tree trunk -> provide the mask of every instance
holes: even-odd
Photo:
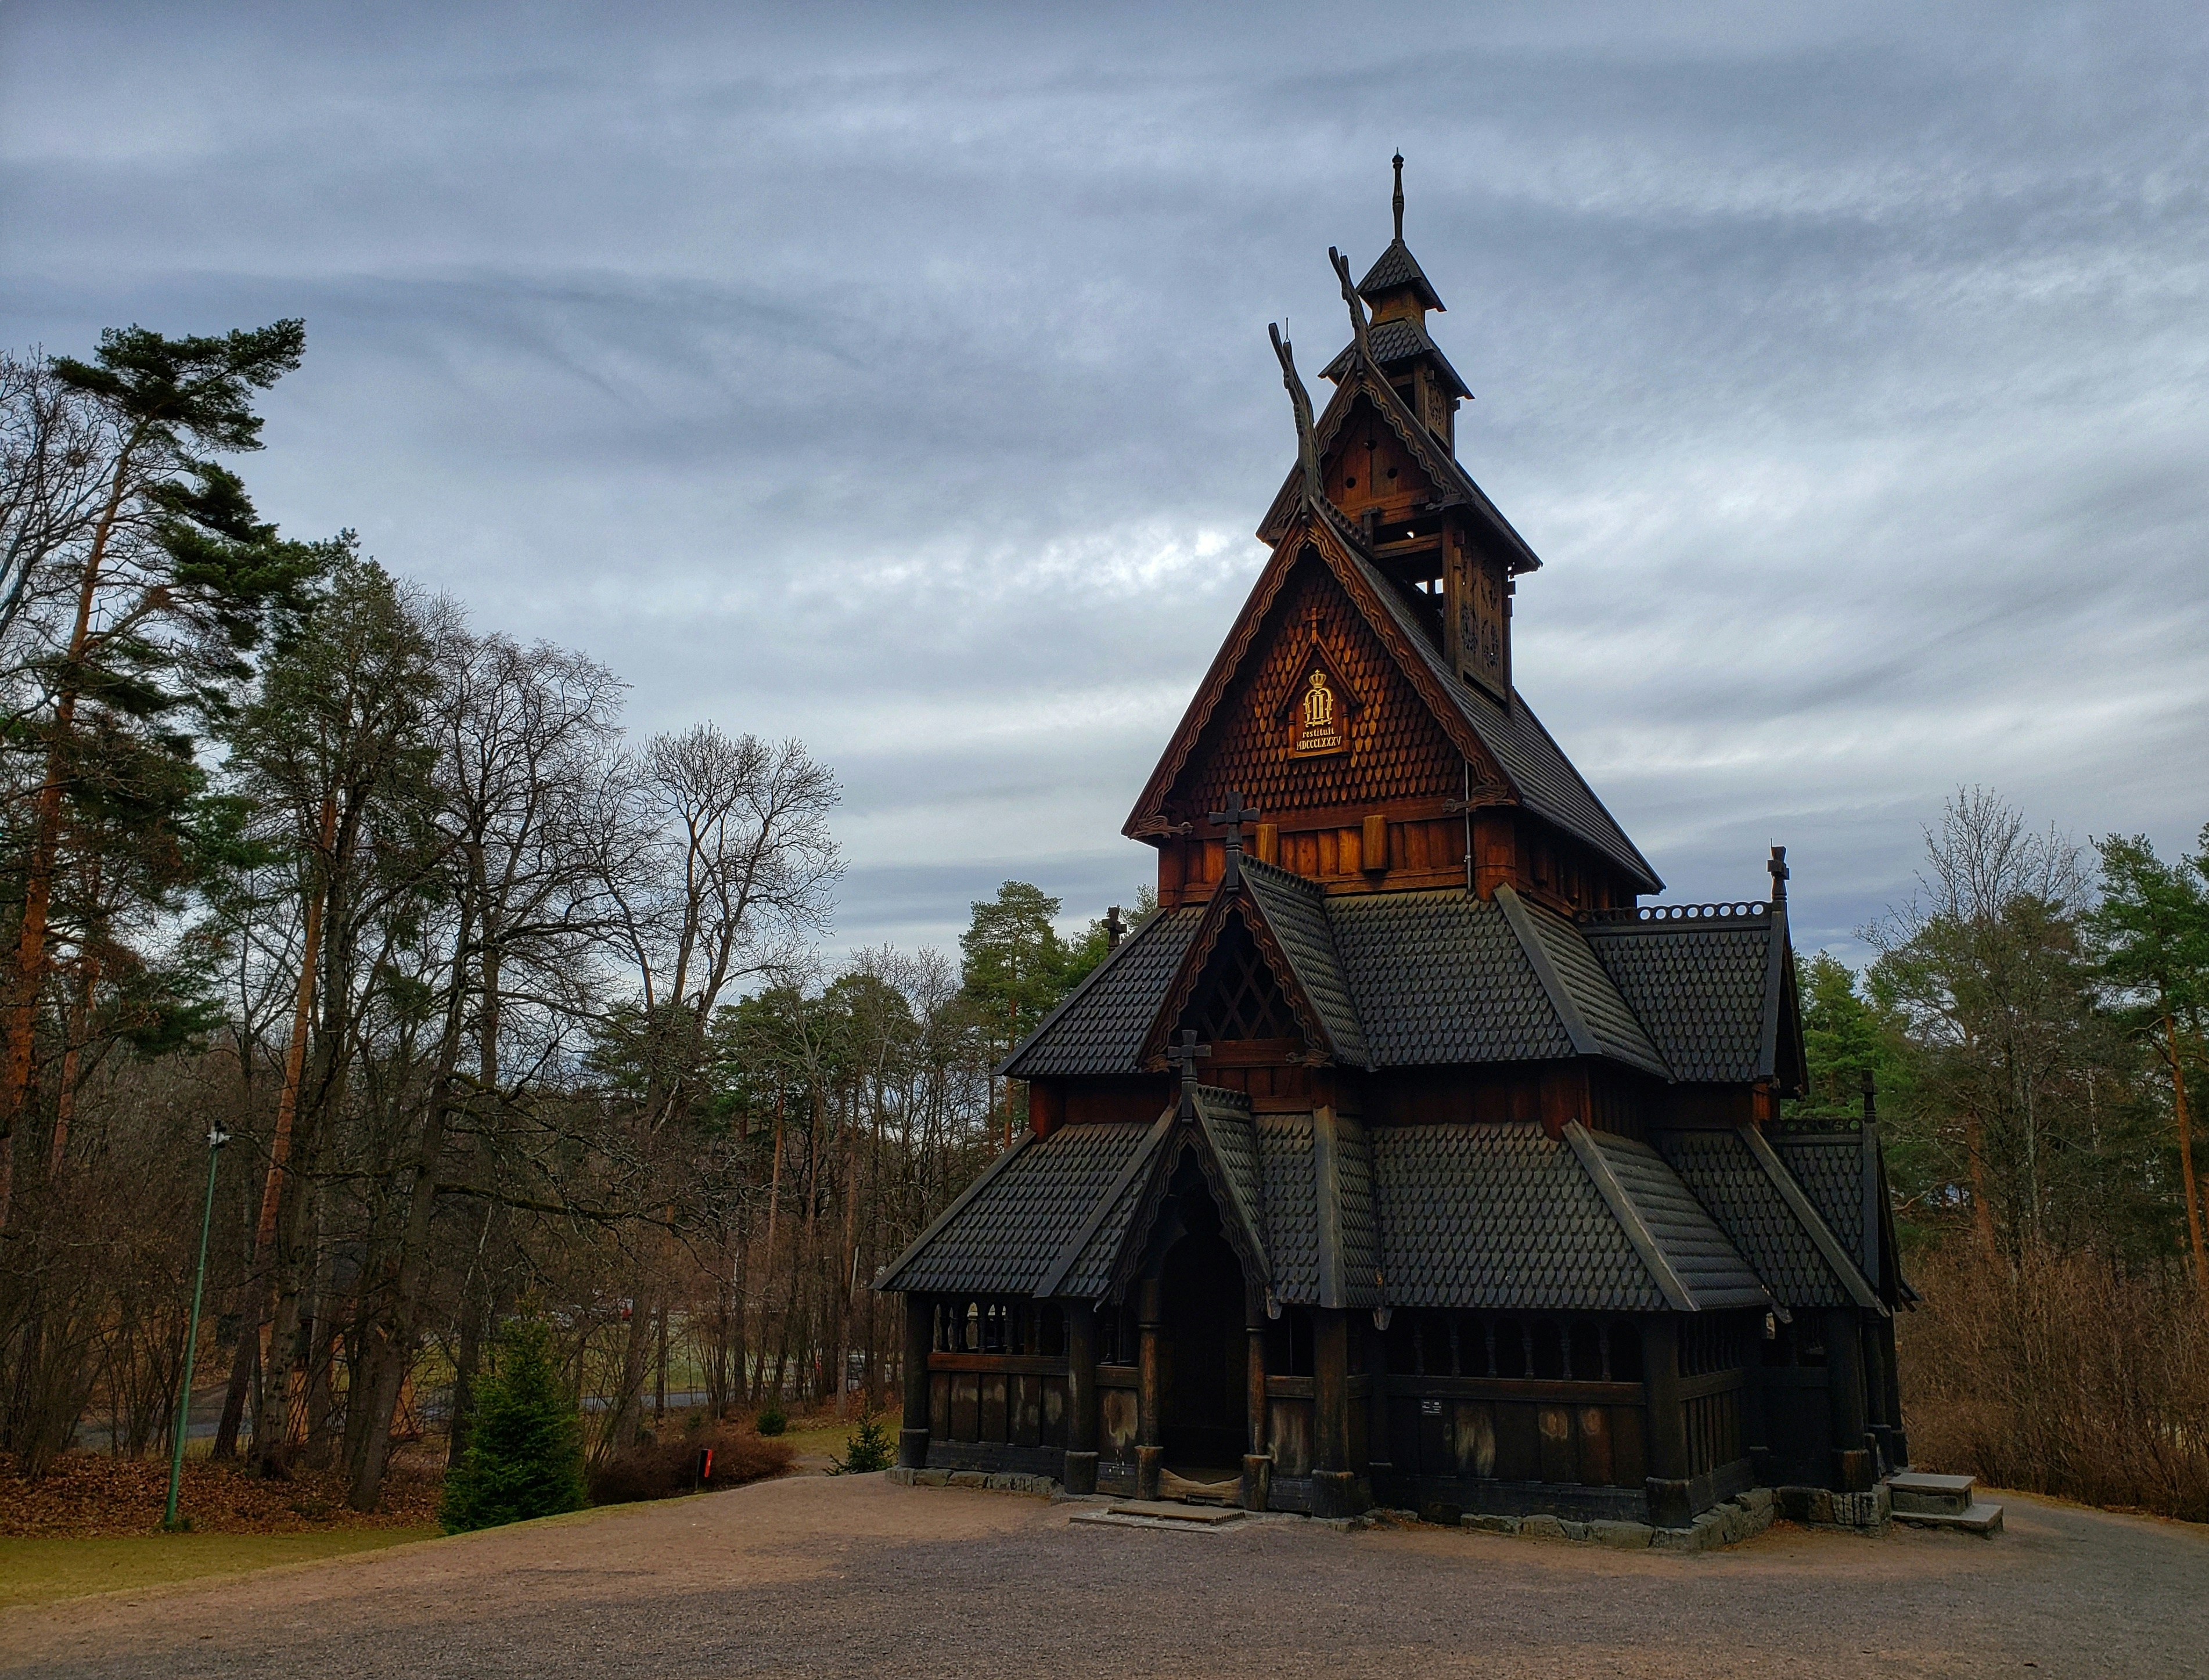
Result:
[[[240,1297],[242,1311],[253,1311],[256,1322],[242,1328],[213,1454],[217,1460],[234,1457],[248,1388],[256,1372],[268,1370],[273,1301],[267,1274],[272,1261],[280,1201],[291,1153],[312,1020],[325,894],[312,870],[304,898],[302,955],[280,1095],[246,1282]],[[335,841],[336,806],[334,796],[324,796],[320,829],[322,859],[328,859]],[[256,1408],[256,1431],[264,1414]]]
[[[7,1229],[12,1206],[13,1132],[27,1111],[34,1074],[37,1000],[46,974],[53,882],[60,844],[63,791],[67,774],[66,746],[71,736],[104,561],[129,481],[135,437],[118,455],[105,508],[96,525],[79,593],[76,612],[57,695],[53,735],[48,744],[44,775],[33,807],[32,844],[24,863],[24,890],[14,960],[0,993],[5,1007],[0,1016],[0,1231]]]
[[[2164,1021],[2174,1088],[2175,1120],[2178,1140],[2188,1231],[2197,1291],[2209,1302],[2209,1260],[2205,1260],[2203,1219],[2191,1144],[2189,1112],[2180,1043],[2173,1014],[2166,1010]]]
[[[421,1310],[430,1275],[430,1237],[438,1195],[438,1168],[442,1161],[465,1020],[473,919],[464,904],[455,934],[446,1020],[408,1190],[394,1298],[386,1322],[369,1327],[370,1389],[358,1466],[348,1498],[353,1508],[364,1512],[375,1509],[388,1459],[391,1424],[412,1362]]]

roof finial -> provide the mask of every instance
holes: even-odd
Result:
[[[1323,497],[1309,396],[1294,365],[1292,346],[1277,325],[1268,323],[1269,336],[1282,369],[1284,382],[1291,397],[1297,431],[1300,462],[1306,500],[1311,506],[1318,506]]]
[[[1403,238],[1403,224],[1405,204],[1403,187],[1403,169],[1405,160],[1399,148],[1393,158],[1394,185],[1392,202],[1395,240],[1400,243]]]
[[[1369,320],[1363,303],[1351,279],[1348,262],[1335,248],[1330,246],[1328,253],[1351,316],[1354,346],[1358,353],[1369,360],[1371,354]]]

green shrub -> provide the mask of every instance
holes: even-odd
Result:
[[[439,1517],[447,1533],[456,1533],[577,1509],[586,1503],[580,1423],[575,1406],[562,1388],[554,1368],[549,1331],[543,1323],[521,1321],[503,1332],[494,1370],[479,1391],[474,1425],[461,1463],[447,1476]]]
[[[762,1436],[772,1436],[782,1435],[788,1428],[788,1417],[779,1401],[771,1400],[758,1413],[755,1424],[755,1433]]]
[[[895,1460],[895,1446],[880,1421],[877,1411],[870,1400],[864,1403],[858,1429],[847,1437],[844,1458],[832,1461],[830,1474],[852,1474],[870,1473],[887,1469]]]

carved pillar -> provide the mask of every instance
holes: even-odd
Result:
[[[902,1378],[902,1408],[899,1464],[914,1469],[925,1467],[930,1442],[930,1389],[928,1361],[933,1341],[933,1298],[924,1294],[910,1292],[905,1295],[906,1313]]]
[[[1160,1286],[1156,1279],[1144,1280],[1138,1294],[1139,1349],[1136,1466],[1136,1497],[1154,1500],[1159,1496],[1162,1466],[1160,1332],[1161,1328]]]
[[[1689,1485],[1690,1469],[1679,1367],[1677,1320],[1668,1312],[1644,1315],[1640,1322],[1646,1411],[1645,1432],[1648,1467],[1646,1488],[1652,1525],[1674,1528],[1688,1527],[1694,1518]]]
[[[1067,1342],[1067,1447],[1062,1482],[1068,1493],[1086,1494],[1095,1491],[1098,1462],[1098,1401],[1095,1366],[1095,1310],[1092,1303],[1069,1303],[1065,1309]]]

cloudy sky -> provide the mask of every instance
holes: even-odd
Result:
[[[1070,920],[1130,900],[1153,858],[1117,828],[1263,558],[1250,534],[1293,451],[1264,324],[1285,316],[1312,370],[1345,334],[1324,251],[1339,244],[1362,269],[1387,238],[1388,154],[1407,154],[1408,238],[1450,308],[1433,325],[1478,398],[1461,418],[1460,455],[1547,562],[1518,597],[1520,687],[1682,900],[1755,893],[1767,842],[1791,846],[1800,943],[1835,945],[1909,889],[1922,825],[1959,783],[1985,784],[2076,835],[2144,829],[2170,851],[2209,820],[2209,14],[2195,4],[1298,7],[133,6],[0,0],[0,342],[81,353],[109,323],[198,332],[304,316],[308,361],[276,391],[249,484],[294,535],[352,527],[388,567],[466,599],[479,625],[581,647],[623,674],[641,730],[694,720],[805,740],[844,783],[841,943],[948,942],[972,899],[1016,875],[1063,895]]]

